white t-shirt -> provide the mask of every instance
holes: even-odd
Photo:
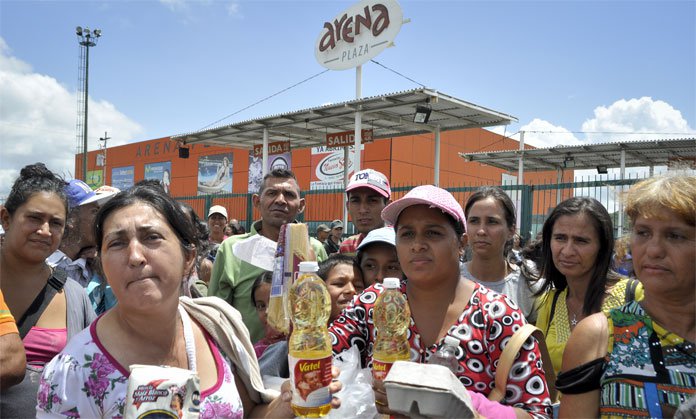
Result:
[[[460,263],[460,271],[461,275],[473,281],[481,284],[499,293],[507,295],[521,310],[529,323],[535,323],[537,315],[534,305],[535,298],[534,295],[539,289],[541,285],[541,281],[534,282],[530,283],[521,273],[519,266],[513,264],[509,264],[512,270],[506,277],[501,280],[492,282],[479,280],[470,273],[468,266],[470,262]]]

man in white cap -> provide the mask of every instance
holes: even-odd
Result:
[[[359,234],[349,237],[341,243],[339,252],[344,254],[355,255],[358,247],[361,242],[370,231],[386,226],[380,215],[382,211],[390,201],[391,191],[387,177],[382,173],[372,169],[363,169],[352,176],[346,189],[347,199],[346,207],[351,219]]]
[[[49,266],[62,268],[66,271],[69,277],[86,287],[90,280],[92,272],[87,265],[88,259],[93,259],[97,256],[96,242],[93,229],[96,214],[100,206],[120,191],[109,186],[100,188],[98,193],[81,180],[70,180],[65,189],[68,200],[69,209],[65,227],[65,231],[58,249],[45,260]]]
[[[330,232],[328,237],[324,243],[324,249],[326,250],[327,256],[338,252],[339,250],[343,232],[343,221],[336,219],[330,225]]]
[[[209,240],[214,243],[221,244],[223,240],[227,238],[225,234],[225,228],[227,224],[228,215],[225,207],[220,205],[214,205],[209,209],[207,221],[210,233]]]

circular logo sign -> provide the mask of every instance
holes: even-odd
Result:
[[[331,21],[325,23],[315,45],[315,55],[320,65],[333,70],[343,70],[352,68],[362,64],[375,57],[392,43],[399,31],[403,22],[403,13],[396,0],[365,0],[352,6],[338,15]]]

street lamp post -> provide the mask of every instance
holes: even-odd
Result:
[[[75,29],[78,37],[78,42],[82,49],[81,60],[81,66],[84,71],[81,75],[83,76],[82,92],[83,108],[83,135],[82,142],[83,161],[82,163],[83,169],[82,178],[87,183],[87,165],[88,137],[88,85],[89,63],[89,48],[96,46],[97,41],[101,34],[101,30],[97,29],[92,31],[88,28],[83,28],[79,26]]]

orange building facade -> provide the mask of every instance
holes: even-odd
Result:
[[[166,137],[108,148],[104,159],[102,149],[88,153],[88,183],[94,187],[106,184],[124,188],[145,178],[162,179],[172,196],[187,201],[202,217],[210,205],[221,204],[226,206],[234,218],[247,221],[258,218],[258,213],[250,208],[249,189],[251,157],[250,150],[197,144],[189,146],[189,158],[180,158],[176,142]],[[460,152],[494,151],[518,149],[519,142],[483,129],[476,128],[441,132],[440,175],[440,187],[457,188],[484,185],[503,185],[503,176],[518,176],[497,168],[476,162],[467,162],[459,156]],[[387,175],[398,199],[411,186],[434,183],[434,133],[381,139],[365,144],[360,167],[375,169]],[[318,164],[315,148],[290,149],[287,154],[288,166],[296,175],[301,188],[306,194],[307,208],[303,217],[306,222],[325,222],[342,216],[342,195],[334,191],[333,196],[325,191],[312,191]],[[556,172],[529,172],[524,175],[524,184],[550,183],[556,181]],[[219,173],[223,169],[231,174],[223,188],[214,193],[206,192],[212,190],[204,185],[213,185],[216,167]],[[76,173],[81,176],[82,155],[77,155],[75,161]],[[533,208],[533,212],[546,211],[542,208]],[[223,160],[229,160],[230,166]]]

